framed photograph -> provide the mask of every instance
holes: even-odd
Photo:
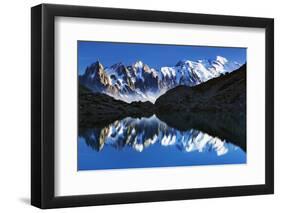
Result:
[[[274,187],[274,20],[269,18],[244,17],[170,12],[43,4],[31,8],[32,74],[32,107],[31,204],[40,208],[51,208],[128,203],[267,194],[273,194]]]

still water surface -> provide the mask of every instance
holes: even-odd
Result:
[[[128,117],[110,124],[102,128],[81,129],[79,133],[78,146],[78,170],[122,169],[127,168],[169,167],[180,166],[208,165],[231,164],[241,164],[246,163],[246,152],[242,149],[231,142],[217,136],[213,136],[195,129],[189,129],[184,131],[170,127],[154,115],[150,117],[136,118]]]

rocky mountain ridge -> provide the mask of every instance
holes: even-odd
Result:
[[[108,67],[104,67],[100,61],[97,61],[86,68],[84,73],[79,76],[79,83],[88,88],[93,92],[102,93],[123,101],[129,103],[136,101],[140,101],[144,102],[149,101],[152,103],[159,97],[169,90],[181,85],[192,87],[198,85],[209,80],[231,72],[237,69],[242,65],[238,63],[230,61],[223,57],[218,56],[214,59],[208,59],[194,61],[188,60],[181,60],[173,66],[165,66],[158,69],[151,68],[150,66],[141,61],[137,61],[133,64],[128,66],[120,62]]]

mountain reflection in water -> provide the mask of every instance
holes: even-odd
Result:
[[[138,168],[155,167],[178,166],[205,165],[228,164],[235,164],[246,163],[246,154],[244,150],[228,141],[215,136],[210,135],[201,131],[194,129],[183,131],[170,127],[164,122],[159,119],[154,115],[150,117],[134,118],[128,117],[114,122],[102,128],[80,129],[79,133],[78,152],[78,170],[110,169],[127,168]]]

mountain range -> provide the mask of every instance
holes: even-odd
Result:
[[[100,61],[97,61],[88,66],[83,74],[79,76],[79,83],[88,88],[93,92],[106,94],[118,100],[121,100],[128,103],[141,101],[142,102],[148,102],[155,103],[156,99],[169,90],[181,85],[191,87],[198,85],[209,80],[231,72],[243,66],[235,61],[231,61],[221,56],[218,56],[213,59],[204,59],[195,61],[187,60],[180,60],[173,66],[165,66],[158,69],[153,68],[141,61],[138,61],[128,66],[120,62],[108,67],[104,67]]]

